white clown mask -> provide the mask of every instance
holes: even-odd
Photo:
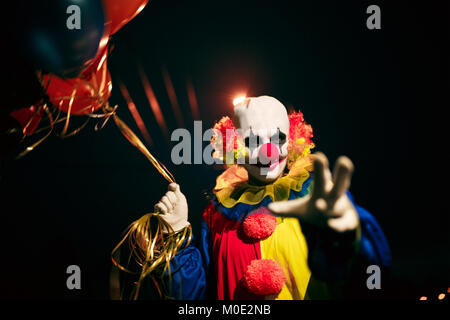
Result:
[[[289,120],[286,108],[281,102],[271,96],[249,97],[234,107],[234,123],[238,132],[244,140],[246,148],[247,154],[243,167],[247,170],[250,179],[262,183],[269,183],[279,178],[284,171],[286,165],[288,152]]]

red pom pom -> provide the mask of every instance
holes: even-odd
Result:
[[[250,292],[257,295],[269,295],[278,294],[281,290],[286,280],[286,277],[282,268],[278,262],[270,259],[263,259],[261,260],[253,260],[248,267],[242,279],[242,285]]]
[[[251,238],[260,240],[269,237],[274,231],[276,227],[277,222],[276,217],[270,214],[267,208],[262,207],[255,210],[246,218],[242,224],[243,232],[244,230],[245,235]]]

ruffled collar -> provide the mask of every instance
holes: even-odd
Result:
[[[261,202],[265,197],[269,196],[274,201],[284,201],[289,199],[290,190],[300,191],[304,183],[310,176],[312,169],[312,163],[311,156],[300,158],[294,163],[288,174],[278,179],[273,183],[261,186],[249,184],[247,172],[242,166],[234,165],[230,167],[217,178],[214,192],[219,203],[225,207],[230,208],[239,203],[243,203],[251,205],[255,205]]]

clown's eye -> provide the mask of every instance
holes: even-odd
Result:
[[[285,134],[278,129],[277,133],[274,134],[270,139],[271,143],[273,143],[279,145],[283,145],[286,141],[286,134]]]
[[[256,135],[255,136],[252,130],[250,131],[250,135],[244,139],[245,145],[247,148],[252,149],[257,148],[258,146],[262,144],[262,139],[260,136]]]

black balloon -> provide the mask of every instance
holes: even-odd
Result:
[[[68,78],[75,77],[94,59],[104,30],[104,14],[101,0],[21,0],[17,7],[16,20],[15,40],[23,56],[36,68]],[[73,22],[71,17],[76,12],[67,9],[72,5],[78,6],[80,14],[80,29],[69,28],[66,21]]]

